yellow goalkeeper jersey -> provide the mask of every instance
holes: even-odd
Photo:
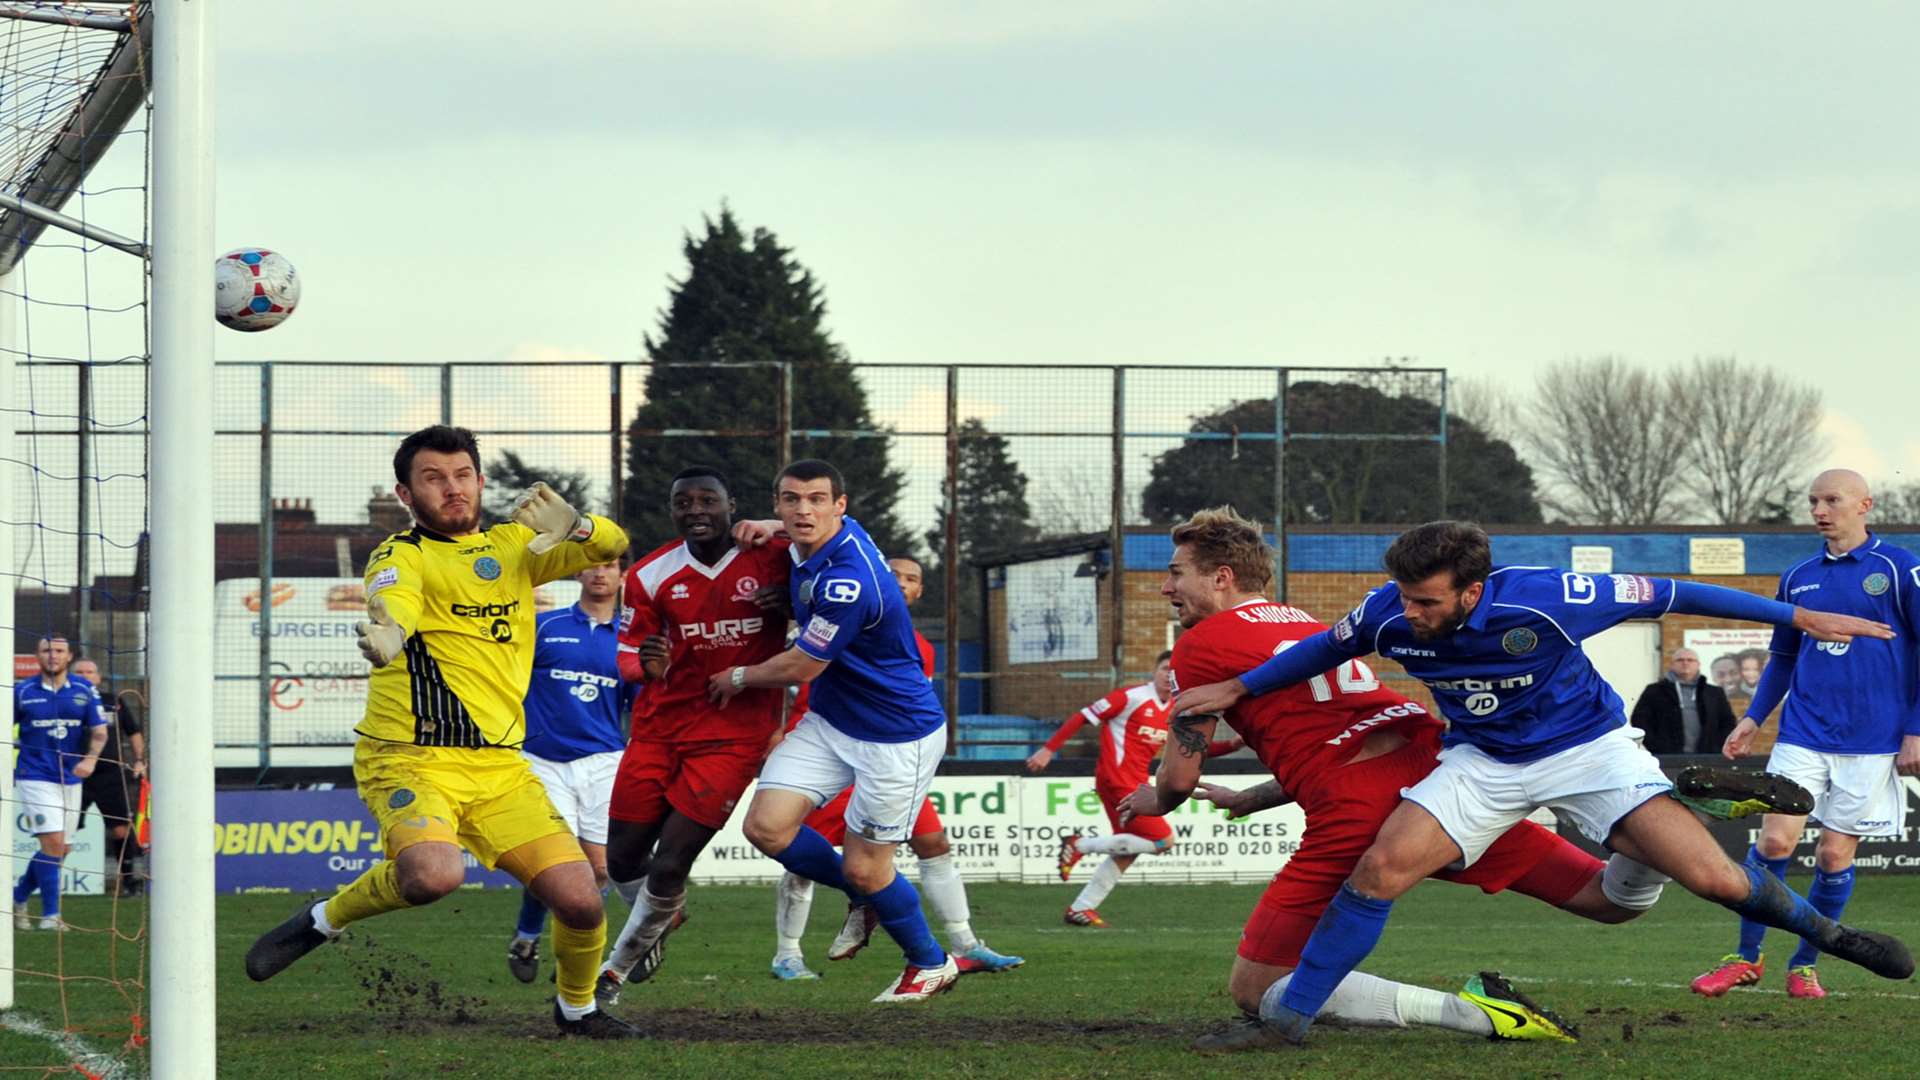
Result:
[[[518,523],[500,523],[480,533],[456,538],[419,528],[392,536],[371,555],[364,576],[367,597],[378,596],[407,636],[401,656],[370,672],[366,713],[356,732],[368,738],[436,747],[519,747],[525,736],[523,701],[530,681],[535,642],[534,587],[617,558],[629,546],[626,532],[607,518],[592,515],[593,531],[585,541],[566,541],[539,555],[526,550],[535,533]]]

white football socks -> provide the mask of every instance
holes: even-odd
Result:
[[[1158,848],[1154,842],[1143,837],[1125,833],[1104,836],[1082,837],[1075,842],[1081,852],[1115,855],[1140,855],[1153,853]]]
[[[1607,899],[1619,907],[1634,911],[1643,911],[1653,907],[1661,895],[1664,883],[1671,879],[1666,874],[1615,852],[1608,860],[1602,876],[1602,890]]]
[[[643,956],[649,951],[665,932],[674,917],[686,904],[685,890],[672,897],[660,897],[643,888],[639,900],[631,910],[615,944],[603,968],[614,973],[624,979]]]
[[[919,861],[919,877],[922,891],[947,931],[949,952],[966,953],[977,945],[978,941],[970,927],[970,911],[964,884],[950,854]]]
[[[645,877],[629,881],[612,881],[612,887],[622,898],[631,910],[638,902],[638,897],[645,881]]]
[[[1122,871],[1112,859],[1103,860],[1093,874],[1092,878],[1070,905],[1072,910],[1094,910],[1103,902],[1119,882]]]
[[[807,927],[814,895],[814,882],[791,872],[786,872],[775,888],[777,949],[775,959],[802,956],[801,939]]]
[[[1435,990],[1385,980],[1360,972],[1351,972],[1336,987],[1319,1014],[1359,1026],[1404,1028],[1414,1024],[1444,1028],[1487,1037],[1494,1032],[1490,1019],[1476,1007],[1454,995]],[[1277,981],[1261,996],[1261,1016],[1276,1015],[1291,975]]]

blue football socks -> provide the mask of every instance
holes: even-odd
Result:
[[[1287,1027],[1295,1038],[1301,1037],[1339,983],[1359,965],[1379,941],[1394,902],[1367,897],[1345,883],[1320,918],[1301,955],[1300,964],[1294,972],[1273,1016],[1262,1017]]]
[[[1844,911],[1853,889],[1854,871],[1850,868],[1832,873],[1817,871],[1807,897],[1808,902],[1821,914],[1837,922]],[[1814,943],[1803,939],[1789,963],[1790,968],[1811,965],[1816,962],[1819,950]]]
[[[938,967],[945,963],[946,955],[935,939],[924,917],[918,892],[906,878],[896,873],[888,885],[867,898],[877,912],[880,924],[902,949],[911,965],[922,969]]]
[[[527,889],[523,889],[521,906],[516,925],[516,933],[519,938],[536,939],[540,937],[544,928],[548,911],[542,903]]]
[[[1765,925],[1743,917],[1740,922],[1738,954],[1749,963],[1758,963],[1763,940],[1767,929]],[[1750,868],[1762,868],[1783,881],[1791,856],[1784,856],[1777,859],[1768,859],[1759,854],[1756,846],[1750,846],[1743,865]]]
[[[802,825],[792,842],[775,859],[786,869],[802,877],[846,892],[857,901],[865,898],[850,891],[844,875],[842,857],[818,831]]]

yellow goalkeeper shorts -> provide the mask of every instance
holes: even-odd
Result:
[[[362,738],[355,747],[354,771],[359,793],[379,826],[388,859],[414,844],[425,842],[456,842],[489,868],[500,866],[526,882],[552,866],[586,859],[566,822],[553,807],[542,785],[517,749],[432,747]]]

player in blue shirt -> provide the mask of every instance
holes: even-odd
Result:
[[[1377,944],[1394,899],[1443,867],[1471,865],[1500,834],[1539,807],[1550,805],[1614,852],[1601,879],[1605,896],[1621,908],[1651,908],[1667,879],[1751,919],[1813,938],[1825,950],[1893,979],[1913,974],[1913,956],[1897,938],[1839,926],[1763,870],[1733,864],[1689,809],[1664,796],[1674,789],[1626,722],[1623,703],[1587,660],[1579,642],[1627,619],[1687,613],[1788,625],[1826,641],[1893,636],[1887,625],[1853,616],[1813,611],[1715,586],[1624,574],[1593,576],[1546,568],[1492,567],[1489,539],[1477,525],[1438,521],[1408,531],[1391,544],[1384,561],[1392,579],[1339,622],[1236,679],[1183,691],[1173,704],[1177,714],[1215,714],[1245,696],[1300,682],[1372,652],[1394,659],[1429,688],[1450,726],[1437,767],[1405,795],[1320,920],[1285,991],[1261,999],[1262,1041],[1299,1044],[1332,991]],[[1812,800],[1788,780],[1707,769],[1681,774],[1680,793],[1704,799],[1756,801],[1771,809],[1805,809]]]
[[[1824,826],[1816,850],[1816,870],[1807,900],[1827,918],[1839,919],[1852,892],[1854,856],[1861,836],[1902,836],[1906,799],[1899,774],[1920,775],[1920,558],[1873,535],[1866,524],[1873,502],[1864,478],[1850,470],[1829,470],[1816,477],[1807,494],[1811,515],[1823,542],[1818,552],[1783,573],[1776,599],[1819,610],[1849,614],[1894,625],[1900,636],[1890,641],[1858,637],[1848,645],[1816,641],[1789,627],[1776,628],[1769,650],[1772,654],[1745,715],[1724,743],[1729,759],[1747,753],[1755,735],[1784,697],[1780,734],[1766,768],[1805,786],[1816,798],[1811,813]],[[1759,983],[1764,969],[1760,948],[1767,927],[1743,918],[1737,951],[1691,983],[1693,991],[1716,998],[1735,986]],[[1769,814],[1745,861],[1781,878],[1808,819],[1800,814]],[[1790,998],[1824,998],[1815,967],[1818,945],[1804,940],[1789,961],[1786,988]]]
[[[575,576],[582,588],[577,604],[537,615],[532,675],[524,702],[527,734],[521,750],[557,811],[575,833],[603,893],[608,883],[606,844],[610,795],[625,740],[622,722],[630,695],[620,678],[616,658],[620,570],[617,560],[589,567]],[[538,944],[548,910],[524,887],[522,907],[507,957],[509,972],[522,982],[532,983],[538,972]]]
[[[40,845],[13,890],[16,929],[32,929],[25,904],[35,890],[41,894],[40,929],[60,931],[67,928],[60,916],[61,864],[68,849],[64,836],[77,828],[83,780],[93,773],[108,736],[108,721],[99,695],[91,683],[68,672],[71,654],[67,639],[57,636],[40,637],[35,650],[40,675],[15,686],[13,717],[18,730],[18,751],[14,774],[16,798]]]
[[[811,683],[809,716],[768,755],[743,826],[747,838],[789,871],[870,903],[882,925],[906,953],[907,968],[875,1002],[920,1001],[950,987],[961,969],[933,938],[914,887],[894,870],[894,848],[905,840],[946,749],[946,714],[923,670],[904,596],[883,555],[856,520],[845,516],[847,500],[839,470],[823,460],[802,460],[785,467],[776,480],[776,509],[792,545],[791,608],[799,636],[788,650],[760,663],[715,674],[710,694],[721,701],[746,688]],[[808,814],[851,784],[843,858],[818,831],[803,825]],[[742,523],[735,536],[749,535],[768,523]]]

